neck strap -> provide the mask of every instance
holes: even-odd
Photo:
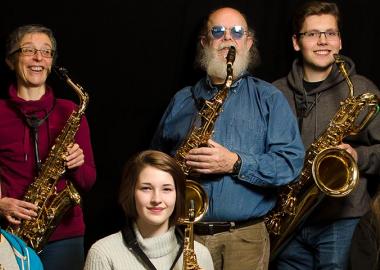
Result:
[[[52,107],[44,117],[40,119],[34,114],[30,115],[32,116],[25,115],[25,120],[31,131],[34,143],[34,148],[35,158],[37,166],[37,168],[38,172],[41,168],[42,164],[39,154],[38,139],[38,127],[42,125],[48,118],[52,112],[55,107],[56,101],[54,98],[54,102]]]
[[[130,223],[128,224],[121,230],[123,238],[127,246],[138,259],[139,259],[140,263],[142,263],[146,269],[151,270],[157,270],[138,244],[136,236],[132,228],[132,224]],[[175,234],[176,232],[177,241],[179,241],[180,245],[180,249],[178,250],[177,255],[170,268],[170,270],[174,269],[174,267],[183,251],[183,235],[181,231],[177,228],[176,227]]]

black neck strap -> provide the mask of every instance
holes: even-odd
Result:
[[[136,236],[132,228],[132,223],[128,223],[122,230],[122,235],[125,242],[130,251],[131,251],[144,266],[146,269],[151,270],[157,270],[155,267],[143,251],[139,245],[137,241]],[[170,268],[170,270],[174,269],[174,267],[183,251],[183,234],[177,227],[175,232],[177,237],[177,240],[180,244],[180,248],[178,251],[177,255]]]
[[[30,115],[32,116],[25,115],[25,120],[31,131],[34,143],[34,150],[37,167],[38,172],[41,168],[42,164],[41,160],[39,156],[38,143],[38,127],[40,126],[47,120],[54,108],[56,103],[55,99],[52,107],[44,117],[40,119],[34,114]]]

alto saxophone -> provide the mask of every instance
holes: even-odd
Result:
[[[271,259],[273,260],[284,247],[291,238],[295,231],[305,220],[326,195],[334,197],[342,197],[348,195],[355,187],[358,181],[359,175],[357,164],[351,155],[345,150],[335,147],[339,145],[346,136],[358,134],[376,115],[379,110],[379,101],[375,94],[365,93],[355,97],[352,83],[345,67],[345,63],[341,56],[336,54],[334,58],[341,74],[345,79],[350,91],[349,95],[345,100],[340,103],[340,107],[330,122],[326,130],[311,145],[308,149],[305,156],[304,167],[297,181],[282,188],[279,193],[277,205],[265,218],[266,225],[270,234],[271,242]],[[360,114],[368,110],[366,115],[362,118]],[[358,119],[362,119],[358,125],[355,124]]]
[[[212,137],[215,122],[221,111],[224,103],[228,95],[229,90],[233,81],[233,71],[232,66],[235,59],[236,49],[232,46],[230,46],[226,59],[227,59],[227,75],[223,86],[211,100],[205,102],[198,114],[200,121],[200,126],[193,125],[186,138],[176,152],[175,159],[182,169],[186,177],[186,203],[185,205],[187,216],[186,218],[180,218],[178,223],[186,224],[185,233],[183,257],[183,270],[202,270],[198,265],[194,249],[193,228],[193,224],[201,219],[207,211],[208,207],[208,197],[201,185],[196,181],[188,179],[191,173],[191,169],[186,163],[186,159],[185,158],[191,149],[197,148],[208,144],[208,140]]]
[[[56,185],[61,176],[65,173],[66,169],[64,157],[67,151],[68,146],[74,142],[75,135],[79,128],[81,119],[88,104],[89,97],[82,87],[72,81],[67,74],[67,71],[63,68],[58,68],[54,67],[54,69],[66,82],[70,86],[74,89],[80,100],[79,108],[72,112],[59,136],[55,139],[55,143],[51,148],[46,159],[33,183],[29,186],[23,199],[28,202],[35,204],[38,208],[36,217],[30,220],[23,220],[20,225],[16,227],[8,226],[7,230],[21,238],[30,246],[38,252],[40,252],[49,239],[61,219],[68,210],[75,205],[80,204],[81,200],[80,195],[71,182],[67,180],[66,187],[57,194]]]

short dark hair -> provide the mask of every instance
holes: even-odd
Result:
[[[170,226],[174,225],[180,217],[183,217],[185,212],[185,175],[175,159],[162,152],[153,150],[147,150],[142,152],[141,152],[131,158],[125,165],[119,192],[119,202],[127,218],[132,220],[136,220],[138,216],[135,199],[135,189],[138,178],[142,170],[148,166],[150,166],[169,173],[173,178],[176,191],[176,201],[174,210],[172,215],[170,216],[169,221]]]
[[[54,50],[53,60],[53,64],[56,58],[57,53],[57,43],[52,30],[42,25],[38,24],[26,24],[28,25],[23,25],[18,27],[14,30],[12,31],[8,37],[6,42],[5,53],[7,59],[11,61],[13,60],[14,52],[19,49],[21,40],[22,40],[25,35],[33,33],[41,33],[46,34],[49,38],[52,44],[52,50]]]
[[[336,3],[324,1],[311,1],[305,3],[295,10],[292,22],[293,34],[297,35],[301,30],[304,22],[307,17],[314,15],[324,15],[326,14],[334,16],[337,20],[338,28],[340,28],[340,14],[339,9]]]

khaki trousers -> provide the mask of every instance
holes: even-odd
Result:
[[[195,235],[195,240],[205,245],[209,250],[212,256],[215,270],[264,270],[268,269],[270,249],[269,235],[264,222],[261,222],[253,225],[224,232],[212,235]]]

